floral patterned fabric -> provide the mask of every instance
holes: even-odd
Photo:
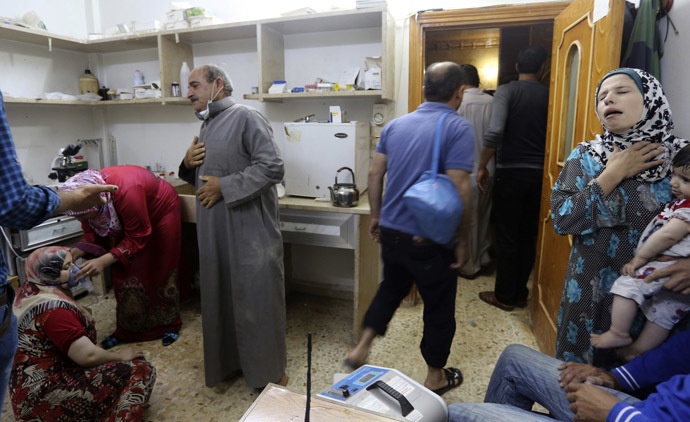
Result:
[[[57,299],[34,306],[25,313],[18,325],[19,340],[10,380],[10,392],[16,420],[69,422],[84,421],[130,421],[142,419],[156,378],[155,368],[145,360],[109,362],[92,368],[82,368],[60,351],[43,330],[44,323],[56,309],[66,309],[76,314],[92,342],[96,340],[95,327],[91,318],[81,312],[79,306],[72,300]],[[36,286],[32,284],[26,292],[40,294]]]

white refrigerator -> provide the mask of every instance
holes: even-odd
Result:
[[[343,167],[350,167],[354,173],[354,182],[349,171],[341,171],[338,178],[339,183],[355,183],[360,194],[366,191],[371,152],[370,124],[365,122],[333,123],[301,123],[284,123],[285,141],[283,154],[285,169],[285,187],[287,195],[318,198],[325,198],[331,196],[327,188],[334,185],[337,170]]]

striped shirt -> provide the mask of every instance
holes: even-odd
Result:
[[[690,420],[690,361],[687,356],[690,349],[690,331],[684,331],[671,337],[662,345],[637,357],[627,364],[612,370],[613,374],[619,379],[626,392],[634,391],[649,386],[656,385],[656,392],[648,396],[646,400],[633,405],[622,402],[617,403],[610,412],[606,422],[684,421]]]

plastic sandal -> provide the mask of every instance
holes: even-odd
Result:
[[[162,345],[164,346],[168,346],[173,343],[179,338],[179,334],[176,332],[168,332],[170,333],[165,333],[162,338]]]
[[[463,374],[459,369],[450,367],[452,368],[442,368],[448,384],[446,387],[438,388],[440,389],[433,390],[433,392],[440,396],[444,394],[452,389],[457,387],[461,385],[463,381]]]
[[[102,347],[106,350],[111,348],[115,346],[120,343],[119,339],[112,335],[108,336],[106,336],[101,343]]]

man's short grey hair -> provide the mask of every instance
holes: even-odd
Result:
[[[213,83],[217,78],[221,78],[224,86],[223,91],[226,96],[231,96],[233,89],[232,82],[230,78],[227,73],[220,67],[216,65],[204,65],[203,68],[206,74],[206,79],[208,83]]]

